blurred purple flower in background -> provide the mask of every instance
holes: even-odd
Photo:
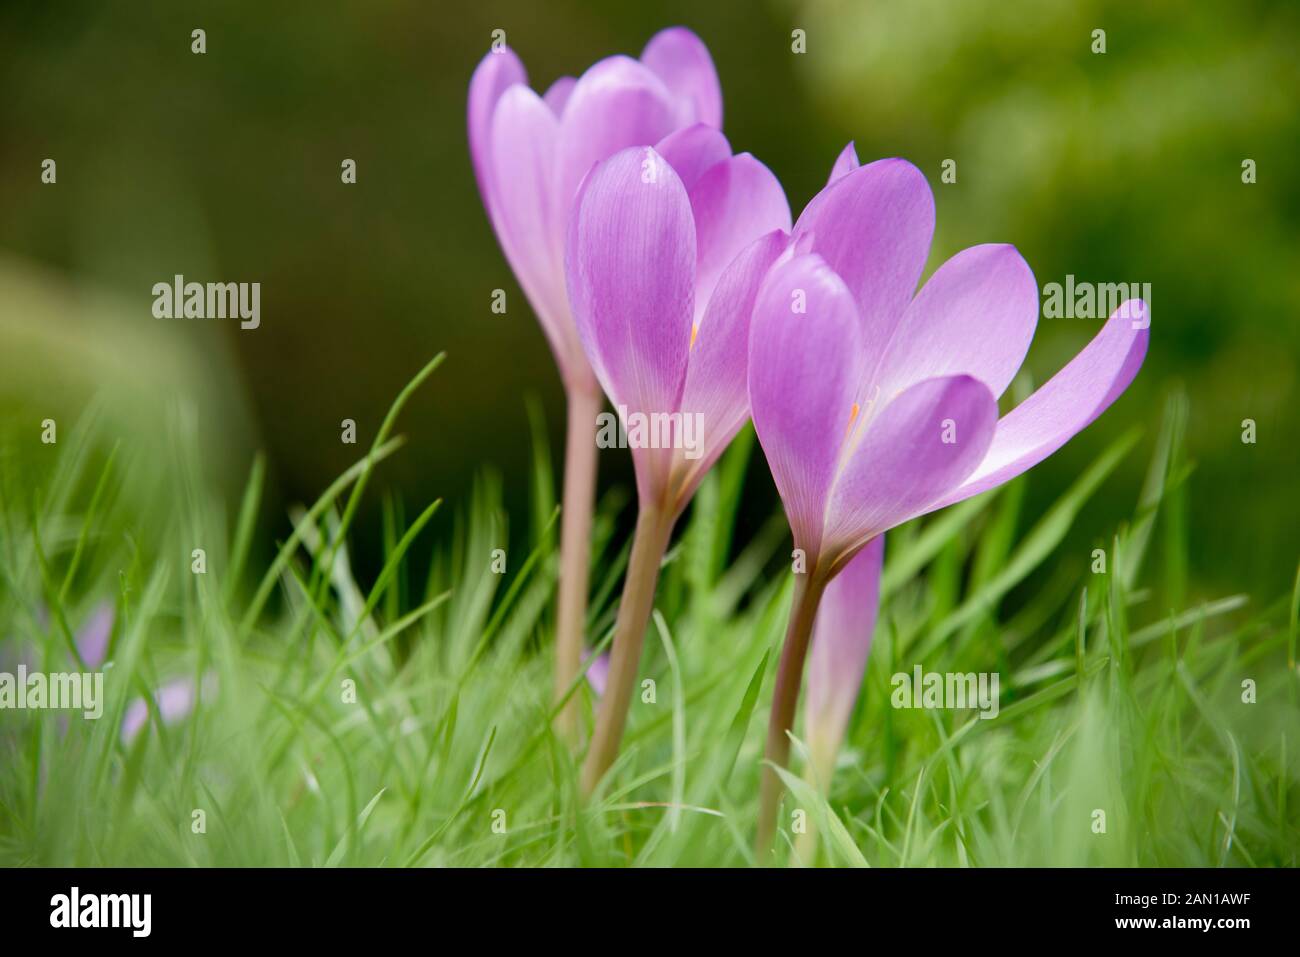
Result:
[[[589,661],[586,672],[586,677],[594,692],[598,697],[604,694],[608,676],[609,664],[609,655],[606,651],[592,657]]]
[[[96,668],[106,660],[109,644],[114,622],[114,609],[110,603],[102,602],[97,605],[89,618],[76,634],[76,643],[80,654],[87,667]]]
[[[200,688],[192,677],[175,678],[165,682],[159,687],[152,701],[163,724],[173,724],[185,719],[191,714],[204,696],[212,697],[216,692],[216,677],[210,674],[206,676]],[[150,702],[138,697],[130,702],[124,714],[121,727],[121,735],[124,743],[130,744],[148,721]]]
[[[107,655],[115,619],[114,608],[109,602],[97,603],[91,614],[75,634],[75,643],[85,667],[93,670],[103,667],[108,661]],[[196,694],[196,681],[191,677],[182,677],[163,682],[153,699],[162,722],[169,724],[175,723],[189,715],[200,700],[200,695]],[[149,702],[142,698],[135,698],[128,704],[121,725],[121,736],[124,742],[129,744],[146,724],[148,718]],[[203,681],[202,694],[212,696],[217,688],[215,675],[209,675]],[[30,656],[24,656],[24,660],[31,668]],[[66,732],[66,717],[61,716],[63,721],[62,727]],[[47,613],[42,609],[38,618],[45,618]]]

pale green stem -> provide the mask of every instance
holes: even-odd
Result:
[[[670,539],[675,516],[659,508],[647,508],[643,506],[638,516],[623,592],[616,621],[606,686],[601,699],[592,739],[581,773],[581,791],[585,797],[592,793],[617,756],[638,671],[643,640],[652,612],[660,565]]]
[[[597,468],[596,420],[604,401],[598,391],[574,387],[568,390],[568,415],[563,483],[554,685],[554,697],[557,702],[568,692],[581,671],[588,595],[591,532]],[[558,713],[554,722],[557,732],[572,743],[576,741],[578,725],[577,697],[573,696]]]
[[[826,584],[825,577],[814,571],[796,577],[790,617],[777,675],[770,715],[762,775],[756,847],[756,858],[759,864],[766,864],[775,834],[778,809],[784,786],[774,767],[787,768],[791,743],[788,734],[793,727],[806,657],[816,613]]]

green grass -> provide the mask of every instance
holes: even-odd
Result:
[[[152,462],[106,432],[93,410],[49,447],[11,434],[0,449],[0,658],[72,670],[77,628],[102,601],[115,607],[105,717],[95,722],[38,711],[0,712],[0,863],[7,865],[750,865],[766,707],[790,596],[788,533],[779,515],[757,530],[736,528],[736,506],[744,482],[770,481],[748,429],[706,480],[666,559],[641,673],[656,683],[653,704],[635,697],[621,758],[600,794],[585,808],[576,797],[577,759],[550,731],[550,677],[557,534],[550,456],[534,409],[537,468],[528,479],[534,501],[501,576],[491,571],[493,550],[511,540],[498,479],[485,475],[470,500],[447,508],[380,495],[385,561],[374,581],[357,581],[346,548],[364,494],[381,492],[384,460],[402,453],[393,429],[403,401],[436,366],[436,359],[399,398],[371,450],[304,511],[258,527],[265,467],[253,461],[245,495],[233,509],[206,482],[197,424],[181,409],[171,416],[170,461]],[[1227,594],[1186,603],[1186,501],[1192,474],[1180,452],[1185,403],[1173,398],[1153,443],[1124,435],[1041,514],[1023,513],[1024,479],[890,534],[882,614],[866,680],[828,796],[791,774],[777,851],[782,860],[835,865],[1295,865],[1300,827],[1296,595]],[[889,677],[920,662],[927,671],[999,671],[1002,713],[990,722],[971,712],[893,710]],[[1118,461],[1150,446],[1151,468],[1128,521],[1096,532],[1107,570],[1062,547],[1086,503],[1104,487]],[[627,497],[603,501],[596,525],[590,634],[608,642],[628,549],[617,520]],[[215,676],[216,690],[182,723],[151,722],[128,746],[118,731],[127,704],[171,678]],[[790,834],[796,811],[803,811],[818,839]],[[589,727],[593,701],[585,683],[574,687]],[[191,549],[206,548],[207,574],[191,573]],[[1242,703],[1242,680],[1256,681],[1256,704]],[[1093,833],[1095,810],[1105,811],[1106,833]],[[195,809],[205,812],[206,832],[192,831]]]

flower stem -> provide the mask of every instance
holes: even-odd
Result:
[[[812,572],[796,577],[792,606],[775,685],[764,756],[767,763],[762,771],[756,852],[759,863],[765,863],[775,835],[777,811],[783,789],[780,778],[773,766],[785,767],[788,763],[790,744],[788,733],[793,727],[802,677],[814,620],[826,583],[822,576]]]
[[[554,685],[554,697],[557,702],[567,693],[581,670],[589,580],[590,542],[597,467],[597,451],[594,435],[596,419],[604,403],[600,392],[574,387],[569,389],[567,399],[568,413],[563,483]],[[576,741],[578,722],[577,698],[573,696],[555,718],[556,732],[572,743]]]
[[[593,792],[617,755],[633,690],[635,686],[644,635],[653,609],[653,601],[661,562],[669,542],[675,517],[657,508],[648,508],[643,505],[638,516],[624,587],[617,617],[605,690],[602,696],[591,743],[581,773],[581,792],[586,797]]]

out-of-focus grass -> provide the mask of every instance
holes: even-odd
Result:
[[[433,503],[384,500],[385,565],[373,582],[355,580],[345,544],[363,488],[375,489],[400,440],[381,430],[370,453],[287,526],[256,527],[263,468],[254,462],[242,505],[233,511],[208,486],[194,419],[176,410],[164,493],[147,516],[122,487],[155,468],[91,423],[66,431],[56,447],[10,436],[0,459],[0,656],[69,671],[75,630],[100,601],[115,606],[105,714],[98,722],[39,711],[0,711],[0,862],[9,865],[749,865],[765,710],[791,589],[782,519],[732,542],[740,485],[767,479],[747,429],[705,483],[666,561],[642,672],[655,692],[635,698],[622,757],[596,800],[584,809],[576,798],[576,759],[550,732],[550,658],[555,559],[554,493],[544,440],[538,439],[528,553],[509,552],[504,575],[492,572],[494,550],[508,540],[499,481],[487,476],[451,519]],[[1186,403],[1171,398],[1129,523],[1093,532],[1107,563],[1059,549],[1083,505],[1137,447],[1137,433],[1121,436],[1043,513],[1024,512],[1024,479],[890,535],[882,617],[862,696],[829,794],[792,775],[777,854],[782,861],[844,865],[1296,865],[1298,705],[1295,597],[1232,594],[1185,609],[1147,583],[1186,563],[1182,511],[1165,506],[1191,477],[1178,450]],[[1002,709],[993,721],[970,712],[893,710],[888,677],[918,663],[927,671],[999,671]],[[627,547],[614,534],[620,501],[604,502],[597,522],[590,635],[608,641]],[[184,721],[169,725],[152,712],[148,728],[127,744],[119,731],[127,703],[179,675],[216,686]],[[1029,588],[1032,598],[1006,617],[999,601],[1012,587]],[[425,581],[408,574],[416,551],[434,554]],[[282,543],[272,560],[260,558],[254,543],[271,534]],[[206,548],[207,574],[191,573],[191,550]],[[802,810],[816,838],[789,832]],[[592,695],[584,682],[574,688],[590,721]],[[1256,704],[1242,701],[1245,680],[1256,682]],[[193,832],[194,810],[206,812],[206,832]]]

